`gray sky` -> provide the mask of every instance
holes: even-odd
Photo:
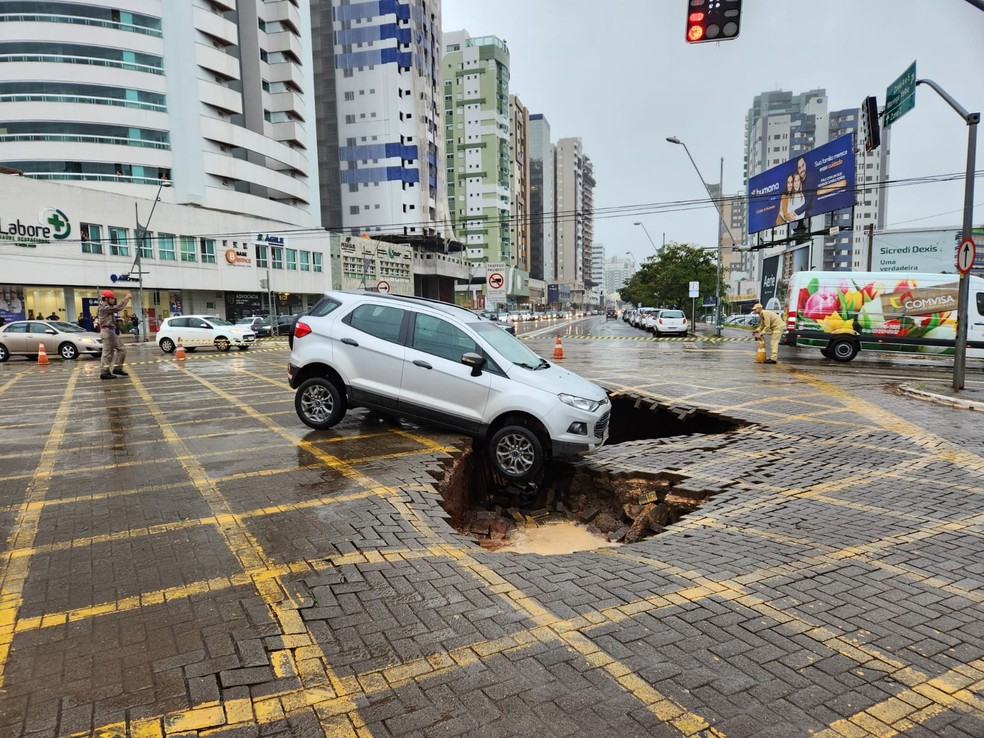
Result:
[[[663,212],[655,205],[707,197],[683,147],[664,142],[668,135],[684,140],[705,180],[716,184],[723,156],[725,193],[743,190],[744,119],[755,95],[764,91],[826,89],[831,111],[859,106],[865,96],[874,95],[883,106],[887,87],[916,60],[918,78],[934,80],[969,112],[984,112],[984,12],[964,0],[745,0],[739,38],[730,41],[689,45],[684,40],[687,0],[441,0],[444,31],[466,29],[472,36],[495,35],[507,41],[511,59],[511,90],[534,112],[546,115],[554,137],[580,136],[596,170],[595,208],[605,209],[652,204],[648,213],[596,217],[595,240],[605,245],[608,256],[631,251],[639,261],[654,252],[642,229],[632,224],[641,220],[658,246],[662,239],[711,246],[717,242],[717,216],[712,206],[680,212]],[[967,125],[935,92],[920,84],[914,108],[892,126],[890,178],[895,180],[966,171]],[[963,176],[952,182],[891,187],[888,191],[886,225],[897,229],[961,225],[964,194]],[[984,223],[984,177],[976,178],[974,224]],[[977,169],[984,170],[984,125],[979,127]]]

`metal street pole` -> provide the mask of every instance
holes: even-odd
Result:
[[[658,257],[660,252],[649,233],[644,224],[640,222],[634,222],[633,225],[640,226],[642,227],[655,252]],[[665,240],[664,243],[665,246]]]
[[[685,143],[675,136],[665,138],[669,142],[678,145],[682,145],[709,197],[716,209],[719,216],[717,252],[717,283],[715,289],[716,314],[715,323],[715,335],[720,337],[722,333],[721,314],[720,309],[721,297],[720,290],[722,265],[721,258],[722,225],[727,229],[733,243],[736,242],[730,230],[730,226],[725,221],[722,208],[719,200],[723,199],[723,157],[721,158],[720,187],[719,197],[715,198],[711,192],[709,186],[702,176]]]
[[[916,80],[916,85],[925,84],[936,92],[964,119],[968,126],[967,166],[965,176],[965,194],[962,233],[961,241],[972,240],[973,204],[976,157],[977,126],[980,121],[981,113],[969,113],[953,98],[934,81],[927,79]],[[958,391],[965,387],[965,375],[969,309],[969,280],[967,274],[960,272],[958,285],[957,327],[956,331],[954,357],[953,390]]]
[[[145,313],[143,301],[143,286],[142,253],[145,243],[148,229],[163,187],[170,186],[169,180],[162,179],[156,192],[154,202],[145,224],[141,226],[139,219],[139,212],[138,205],[135,201],[136,243],[136,251],[134,265],[137,271],[138,277],[139,328],[137,342],[145,342],[147,338],[147,329],[145,325]]]

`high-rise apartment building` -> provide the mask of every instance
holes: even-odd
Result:
[[[551,141],[550,124],[542,114],[531,114],[529,134],[530,168],[530,277],[549,282],[555,280],[555,148]]]
[[[555,199],[556,225],[556,281],[583,287],[585,279],[585,255],[590,253],[585,244],[585,221],[591,217],[585,211],[585,161],[581,138],[560,138],[556,144],[556,195]],[[593,178],[589,177],[587,181],[593,184]]]
[[[306,226],[316,223],[319,209],[318,178],[316,169],[309,25],[306,1],[212,0],[206,3],[189,0],[101,0],[97,2],[0,2],[0,58],[0,163],[35,179],[68,181],[81,186],[141,197],[153,198],[162,180],[171,183],[168,200]]]
[[[596,183],[593,170],[593,165],[589,157],[585,156],[583,167],[583,183],[582,204],[580,213],[582,232],[582,256],[585,287],[591,289],[601,284],[600,275],[596,272],[594,254],[593,221],[594,205],[593,196]]]
[[[515,256],[514,265],[529,273],[531,264],[530,245],[530,220],[529,215],[530,199],[529,112],[518,96],[509,95],[510,123],[510,196],[512,207],[510,226],[510,238]]]
[[[469,260],[497,263],[516,264],[516,258],[509,228],[512,212],[510,192],[509,51],[504,41],[494,36],[472,38],[466,31],[444,33],[444,83],[446,156],[449,204],[455,237],[465,245]]]
[[[400,2],[350,2],[346,0],[311,0],[316,98],[323,225],[353,234],[379,232],[412,235],[445,235],[449,230],[444,162],[444,127],[441,99],[441,24],[439,0],[404,0]]]

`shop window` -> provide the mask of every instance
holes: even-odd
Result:
[[[305,272],[310,272],[310,252],[306,251],[300,251],[299,255],[300,257],[300,271]]]
[[[293,249],[285,249],[286,261],[286,269],[290,271],[297,271],[297,251]]]
[[[97,254],[103,254],[101,226],[96,224],[82,223],[80,227],[82,253]]]
[[[159,233],[157,238],[158,250],[158,256],[161,261],[176,261],[174,234]]]
[[[256,245],[255,246],[256,264],[257,268],[268,268],[268,255],[266,246]]]
[[[124,228],[109,226],[109,239],[110,243],[109,250],[110,255],[117,256],[130,256],[127,242],[128,238],[128,230]]]
[[[196,262],[197,260],[195,246],[195,241],[194,237],[186,236],[180,236],[181,248],[181,262]]]
[[[216,263],[215,250],[215,240],[202,238],[200,241],[200,247],[201,263],[213,264]]]

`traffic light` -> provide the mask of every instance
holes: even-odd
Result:
[[[738,36],[740,25],[741,0],[688,0],[688,9],[686,39],[687,43],[695,43],[733,39]]]
[[[880,132],[878,116],[877,101],[873,95],[865,98],[861,109],[862,131],[864,138],[865,151],[870,152],[880,145]]]

